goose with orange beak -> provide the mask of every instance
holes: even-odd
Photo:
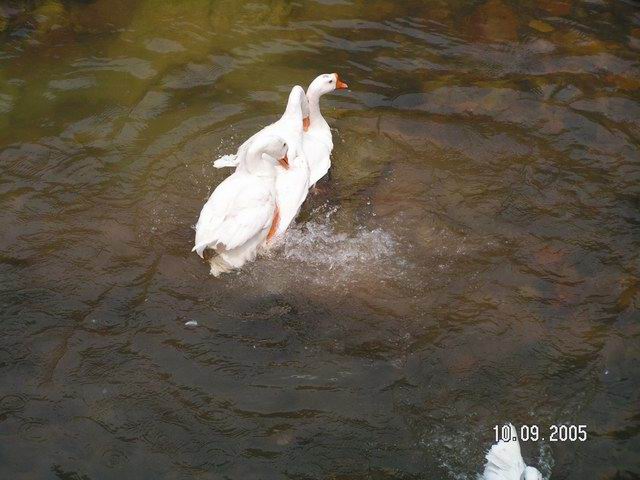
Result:
[[[267,244],[283,234],[297,215],[308,193],[310,184],[310,169],[303,148],[303,117],[309,117],[308,103],[304,89],[299,86],[294,86],[290,93],[286,109],[280,120],[264,128],[244,143],[239,149],[237,155],[224,157],[213,164],[217,167],[224,166],[219,164],[223,161],[231,160],[231,165],[237,165],[239,169],[246,160],[248,150],[252,144],[267,135],[275,134],[285,139],[289,146],[288,154],[279,160],[279,164],[276,168],[276,180],[275,184],[278,215],[276,225],[268,235]]]
[[[319,75],[309,86],[306,92],[297,85],[291,91],[285,112],[279,120],[259,131],[240,146],[236,154],[224,156],[214,162],[215,168],[234,167],[241,165],[252,142],[264,135],[272,134],[281,135],[290,144],[290,154],[288,158],[281,161],[277,176],[276,187],[278,199],[279,217],[278,227],[272,235],[281,236],[296,216],[308,193],[309,188],[327,173],[331,165],[330,157],[333,148],[332,135],[328,124],[320,112],[319,101],[321,96],[337,89],[345,89],[349,86],[342,81],[337,73]]]
[[[256,139],[249,147],[245,157],[234,173],[218,185],[202,209],[196,227],[194,251],[204,259],[204,251],[208,249],[212,250],[212,256],[209,260],[212,275],[218,276],[222,273],[242,267],[245,263],[254,259],[259,251],[277,231],[280,220],[280,213],[277,202],[276,183],[277,168],[288,169],[289,147],[284,139],[278,136],[265,135]]]
[[[224,156],[214,162],[215,168],[232,167],[237,166],[251,141],[258,135],[262,133],[278,133],[281,129],[288,110],[295,111],[300,108],[303,114],[302,124],[304,133],[302,148],[308,160],[310,171],[310,185],[313,185],[327,173],[331,165],[330,157],[333,149],[332,135],[328,124],[322,115],[319,103],[322,96],[335,90],[347,89],[348,85],[343,81],[337,73],[320,74],[313,80],[306,91],[305,98],[301,98],[300,103],[296,100],[298,96],[294,92],[299,87],[295,86],[290,95],[287,110],[281,119],[265,128],[246,141],[238,150],[237,154]]]
[[[343,81],[337,73],[321,74],[312,81],[305,93],[308,101],[309,117],[303,120],[304,125],[303,146],[310,168],[310,185],[313,185],[327,173],[331,165],[330,157],[333,149],[332,135],[328,124],[322,115],[319,103],[322,96],[335,90],[347,89],[348,85]]]
[[[264,127],[248,139],[240,146],[235,154],[225,155],[213,162],[214,168],[237,167],[244,159],[250,146],[256,139],[266,135],[278,135],[285,139],[293,148],[299,145],[302,141],[303,118],[308,117],[309,113],[308,103],[304,89],[300,86],[296,85],[291,89],[288,99],[285,111],[278,120]]]

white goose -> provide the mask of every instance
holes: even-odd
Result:
[[[284,113],[277,121],[263,128],[248,139],[240,146],[235,154],[225,155],[216,160],[213,164],[215,168],[236,167],[243,161],[249,147],[257,138],[267,135],[276,135],[281,137],[287,141],[291,147],[297,150],[301,150],[302,140],[302,118],[307,118],[309,115],[309,105],[306,99],[305,93],[303,88],[296,85],[292,89],[289,95],[287,105]]]
[[[302,154],[297,154],[294,159],[289,162],[289,168],[277,167],[276,184],[276,200],[279,208],[280,216],[277,228],[274,233],[274,237],[280,237],[287,229],[291,223],[296,217],[307,196],[310,185],[310,170],[306,157]]]
[[[274,234],[276,237],[282,235],[299,212],[301,206],[307,196],[310,184],[310,169],[305,155],[303,151],[303,118],[308,118],[309,114],[308,104],[304,89],[299,86],[294,86],[291,90],[285,112],[279,120],[266,127],[248,139],[238,150],[237,155],[228,155],[217,160],[213,165],[218,168],[229,166],[241,165],[248,149],[253,143],[267,135],[276,134],[286,140],[289,146],[289,161],[288,168],[278,167],[276,177],[276,196],[279,213],[279,219],[278,226]]]
[[[215,168],[234,167],[242,162],[250,145],[262,135],[275,134],[280,135],[288,141],[291,148],[290,170],[278,169],[276,186],[281,217],[276,236],[282,235],[296,216],[308,193],[308,189],[327,173],[331,165],[330,158],[333,146],[330,128],[320,111],[319,102],[321,96],[334,90],[348,88],[347,84],[341,81],[337,73],[319,75],[309,86],[306,93],[300,86],[294,86],[289,96],[286,110],[280,119],[259,131],[242,144],[235,155],[225,155],[214,162]]]
[[[275,189],[276,167],[278,163],[286,167],[288,163],[287,155],[288,147],[285,141],[279,137],[266,135],[256,139],[248,147],[239,166],[235,172],[218,185],[202,209],[196,226],[195,245],[192,251],[203,257],[204,249],[211,248],[218,254],[209,260],[212,275],[216,276],[240,267],[255,258],[258,250],[277,230],[279,219]]]
[[[542,475],[536,468],[525,465],[521,452],[516,430],[512,424],[509,424],[511,441],[506,442],[501,440],[492,446],[486,456],[487,461],[482,478],[482,480],[542,480]]]
[[[333,149],[332,135],[328,124],[322,115],[320,110],[319,101],[321,96],[337,89],[345,89],[349,86],[341,80],[336,72],[329,74],[322,74],[312,81],[307,90],[306,94],[309,105],[309,116],[307,121],[305,118],[305,133],[303,137],[303,148],[308,160],[311,172],[310,183],[312,186],[327,173],[331,165],[330,156]]]

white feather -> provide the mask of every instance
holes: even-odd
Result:
[[[266,127],[251,137],[240,146],[236,155],[227,155],[214,162],[214,167],[237,166],[243,162],[251,145],[268,135],[276,135],[286,140],[288,145],[289,168],[278,167],[276,174],[276,196],[280,217],[276,235],[282,235],[296,216],[308,193],[310,173],[309,166],[303,150],[303,113],[307,108],[305,93],[301,86],[295,86],[290,93],[286,111],[278,121]]]
[[[299,86],[295,86],[290,93],[286,111],[279,120],[265,127],[242,144],[235,155],[225,155],[214,162],[215,168],[232,167],[240,165],[246,157],[247,151],[254,142],[266,135],[278,135],[285,139],[290,147],[290,169],[277,168],[276,193],[277,203],[280,213],[280,221],[275,235],[282,235],[297,215],[310,187],[323,177],[328,171],[331,165],[330,157],[333,147],[332,136],[329,126],[320,111],[319,100],[322,95],[335,89],[337,78],[334,74],[324,74],[317,77],[309,86],[306,93]],[[309,114],[310,124],[307,132],[303,132],[301,119]]]
[[[237,166],[237,154],[229,154],[223,156],[218,159],[213,163],[214,167],[218,169],[228,167],[233,167]]]
[[[279,236],[283,234],[297,215],[308,194],[310,183],[310,172],[308,163],[304,154],[300,153],[294,159],[289,162],[289,170],[278,166],[276,178],[276,195],[280,217],[277,229],[275,235]]]
[[[193,249],[202,257],[204,249],[211,248],[218,250],[220,255],[231,259],[239,254],[243,258],[251,258],[251,253],[245,251],[254,240],[265,239],[272,222],[275,209],[275,193],[273,184],[265,181],[260,177],[254,176],[242,171],[237,171],[225,180],[218,186],[202,209],[196,228],[195,245]]]
[[[492,446],[486,456],[487,461],[482,479],[485,480],[525,480],[536,480],[542,478],[540,474],[535,468],[526,466],[522,457],[516,429],[512,424],[509,424],[509,436],[511,440],[506,442],[501,440]],[[526,477],[524,476],[526,467],[527,470]]]
[[[308,160],[310,169],[310,184],[313,185],[327,173],[331,165],[330,157],[333,149],[332,135],[328,124],[322,115],[319,104],[320,97],[335,90],[337,78],[335,74],[322,74],[312,81],[307,90],[306,95],[309,103],[310,119],[310,124],[308,130],[304,133],[303,140],[303,148]]]
[[[333,147],[330,130],[325,121],[326,131],[324,131],[324,127],[320,126],[316,128],[312,125],[303,137],[303,149],[307,158],[310,170],[310,185],[315,185],[320,179],[326,175],[331,166],[331,162],[330,158]]]
[[[304,90],[299,86],[294,86],[290,93],[287,108],[279,120],[273,123],[264,127],[244,142],[238,149],[235,155],[225,155],[214,161],[214,167],[218,168],[231,167],[236,167],[243,162],[251,145],[258,139],[268,136],[278,136],[284,139],[291,147],[295,148],[301,146],[302,138],[302,108],[301,101],[302,97],[306,101]]]
[[[307,159],[310,172],[310,185],[313,185],[327,173],[331,165],[330,157],[333,149],[332,135],[328,124],[322,115],[319,104],[321,96],[334,90],[335,83],[328,84],[329,79],[335,78],[333,74],[322,74],[312,81],[306,92],[306,102],[303,109],[309,111],[310,119],[310,125],[308,130],[302,134],[302,148]],[[287,124],[286,112],[279,120],[265,127],[242,144],[235,155],[225,155],[213,163],[216,168],[235,167],[242,161],[248,147],[259,135],[270,134],[277,134],[283,136],[286,140],[291,141],[286,132],[291,128],[291,124]],[[297,132],[297,127],[293,126],[293,130]]]
[[[259,248],[265,243],[274,220],[276,209],[276,196],[275,185],[277,160],[286,156],[288,149],[285,140],[276,136],[267,136],[255,142],[246,153],[246,158],[237,170],[219,185],[202,208],[196,227],[195,244],[192,250],[202,257],[205,249],[213,249],[218,254],[210,260],[211,274],[216,275],[240,267],[246,262],[254,259]]]

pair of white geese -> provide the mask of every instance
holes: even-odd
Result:
[[[235,172],[224,180],[214,191],[202,209],[197,223],[194,250],[202,257],[206,248],[214,250],[217,255],[209,259],[213,276],[233,270],[254,259],[260,249],[266,246],[269,241],[282,235],[296,216],[311,186],[326,174],[330,167],[330,156],[333,146],[330,128],[320,112],[319,101],[321,96],[334,90],[348,88],[336,73],[320,75],[312,82],[306,92],[299,85],[292,88],[284,114],[280,119],[256,133],[241,145],[235,155],[225,155],[213,163],[216,168],[236,167]],[[542,475],[535,467],[525,466],[515,428],[510,424],[511,441],[499,441],[489,450],[482,480],[542,480]]]
[[[336,73],[319,75],[309,86],[305,94],[303,87],[295,86],[291,90],[285,112],[279,120],[265,127],[247,140],[239,147],[235,155],[225,155],[213,163],[216,168],[236,167],[235,172],[218,185],[202,209],[196,227],[194,251],[202,258],[206,249],[214,250],[214,254],[209,260],[212,275],[216,276],[241,267],[256,257],[257,253],[283,234],[296,216],[310,189],[331,167],[330,157],[333,147],[331,131],[320,111],[319,102],[321,96],[334,90],[349,88]]]

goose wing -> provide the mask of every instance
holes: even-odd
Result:
[[[222,248],[230,250],[238,247],[271,225],[275,208],[272,189],[267,186],[263,180],[237,171],[218,186],[202,209],[196,228],[195,244],[193,248],[202,258],[205,248]]]
[[[525,468],[515,427],[509,423],[511,440],[507,442],[500,441],[492,446],[486,456],[487,462],[484,472],[483,480],[520,480],[521,475]]]

